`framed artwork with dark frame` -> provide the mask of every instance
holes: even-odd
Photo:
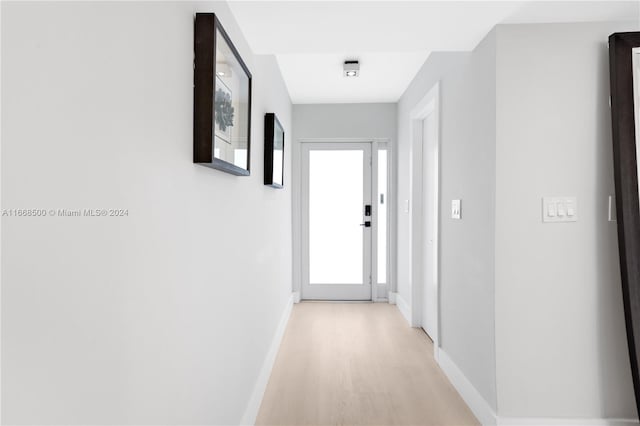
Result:
[[[251,86],[252,75],[226,32],[215,15],[211,13],[198,13],[195,18],[194,57],[194,163],[203,165],[236,175],[250,175]]]
[[[640,170],[638,159],[640,155],[640,32],[614,33],[609,38],[611,105],[616,211],[622,290],[628,348],[637,409],[640,413],[640,199],[638,186]]]
[[[265,144],[264,167],[264,184],[277,188],[284,188],[284,129],[274,113],[267,113],[265,116]]]

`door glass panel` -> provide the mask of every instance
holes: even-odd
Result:
[[[378,192],[377,202],[378,206],[377,233],[377,278],[378,284],[386,284],[387,272],[387,207],[388,203],[387,194],[387,149],[378,149],[378,180],[377,184]]]
[[[311,150],[309,154],[309,262],[310,284],[363,284],[363,229],[360,225],[363,218],[363,162],[364,154],[362,150]]]

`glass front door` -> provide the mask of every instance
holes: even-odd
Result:
[[[303,148],[303,229],[305,236],[303,243],[303,271],[302,298],[309,300],[372,300],[372,233],[375,228],[373,209],[379,206],[372,206],[372,180],[371,143],[304,143]]]

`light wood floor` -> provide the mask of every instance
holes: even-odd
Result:
[[[475,425],[479,423],[434,361],[432,342],[422,330],[410,328],[395,306],[382,303],[317,303],[310,302],[295,305],[266,390],[256,424],[263,425]]]

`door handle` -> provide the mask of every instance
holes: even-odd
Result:
[[[364,223],[360,224],[360,226],[367,227],[371,227],[371,222],[369,221],[365,221]]]

